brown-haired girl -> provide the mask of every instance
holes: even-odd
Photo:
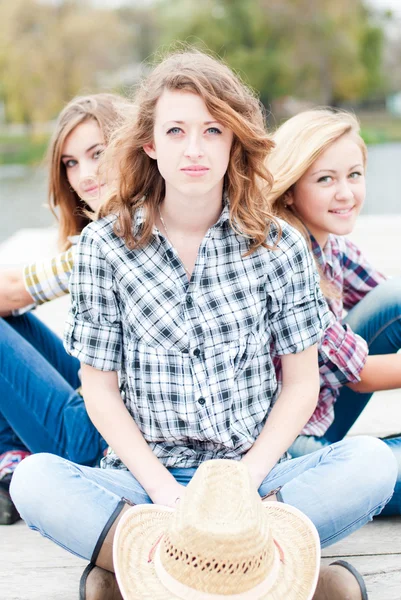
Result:
[[[109,148],[113,170],[117,172],[117,187],[100,220],[90,224],[81,235],[71,282],[72,306],[65,338],[66,348],[81,361],[84,398],[90,417],[113,449],[102,462],[103,469],[78,466],[67,460],[46,454],[29,457],[17,468],[11,494],[28,525],[78,555],[92,560],[81,580],[81,598],[120,598],[114,577],[111,548],[116,524],[130,503],[155,503],[174,507],[201,462],[218,458],[244,461],[259,495],[277,494],[278,499],[298,507],[312,519],[319,532],[322,545],[331,544],[364,524],[382,509],[393,491],[396,469],[391,453],[381,441],[371,438],[345,441],[303,459],[284,460],[286,451],[315,408],[319,386],[316,344],[328,323],[328,313],[320,292],[313,262],[302,235],[266,212],[265,196],[272,179],[263,164],[272,145],[264,127],[263,115],[258,101],[226,66],[201,52],[173,53],[151,72],[136,98],[137,116],[121,129]],[[356,590],[358,600],[365,591],[347,568],[329,567],[330,576],[315,598],[340,598],[339,587]],[[279,354],[283,367],[282,388],[278,388],[272,358]],[[380,471],[373,467],[380,459]]]
[[[105,184],[97,178],[99,159],[109,139],[112,128],[118,125],[123,106],[128,108],[128,102],[113,94],[98,94],[90,96],[77,97],[68,104],[60,114],[49,148],[49,205],[57,210],[59,218],[59,243],[62,253],[49,259],[9,270],[0,271],[0,324],[0,524],[11,524],[20,517],[9,496],[9,487],[12,475],[18,463],[30,453],[48,451],[87,465],[97,465],[107,445],[87,416],[82,396],[76,390],[79,385],[79,361],[65,352],[61,340],[27,309],[51,300],[68,292],[68,282],[72,267],[77,236],[90,220],[90,211],[96,211],[104,195]]]

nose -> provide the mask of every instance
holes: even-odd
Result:
[[[335,198],[338,200],[342,200],[346,201],[353,200],[354,198],[354,194],[352,189],[351,186],[347,180],[341,180],[343,181],[339,181],[336,189]]]
[[[84,160],[80,162],[80,171],[79,173],[80,177],[80,181],[84,181],[88,179],[95,179],[97,176],[97,170],[98,164],[91,160]]]
[[[204,154],[203,146],[201,136],[196,133],[192,133],[188,138],[188,142],[185,151],[185,156],[193,160],[202,157]]]

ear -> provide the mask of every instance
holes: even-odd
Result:
[[[293,186],[291,186],[284,195],[283,199],[284,201],[284,206],[289,206],[293,204],[294,203]]]
[[[143,149],[148,156],[153,159],[156,159],[157,157],[156,152],[153,141],[152,143],[144,145],[143,148]]]

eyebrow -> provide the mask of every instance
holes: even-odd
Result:
[[[169,120],[162,125],[165,126],[169,124],[181,124],[179,125],[185,124],[185,121],[175,120]],[[205,125],[210,125],[214,123],[216,123],[222,125],[219,121],[213,120],[211,121],[207,121],[202,124]]]
[[[330,169],[319,169],[319,170],[312,173],[311,176],[313,176],[321,172],[337,173],[336,172],[336,170]],[[363,165],[360,163],[358,163],[351,167],[350,167],[349,171],[350,171],[358,167],[362,167],[363,169]]]
[[[102,142],[98,142],[93,145],[85,150],[85,153],[87,153],[91,151],[97,147],[97,146],[101,146],[105,144]],[[61,159],[68,158],[72,158],[73,156],[74,155],[63,154],[61,157]]]

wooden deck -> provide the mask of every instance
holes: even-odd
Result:
[[[78,582],[86,562],[71,555],[26,527],[24,523],[20,522],[10,527],[0,526],[0,600],[76,600],[78,596]],[[377,519],[341,542],[323,551],[323,562],[327,564],[338,558],[343,558],[353,563],[365,577],[370,600],[401,600],[401,517]],[[401,229],[401,216],[390,217],[370,216],[361,217],[353,238],[377,266],[389,275],[401,275],[401,263],[399,247],[399,233]],[[377,435],[385,435],[401,429],[401,391],[377,393],[352,430],[352,434],[367,433]],[[38,256],[48,253],[48,237],[41,232],[25,233],[0,247],[0,264],[20,262],[28,254],[23,242],[35,238],[35,248]],[[64,299],[40,310],[39,314],[60,333],[62,328],[60,316],[65,309],[66,303]]]

